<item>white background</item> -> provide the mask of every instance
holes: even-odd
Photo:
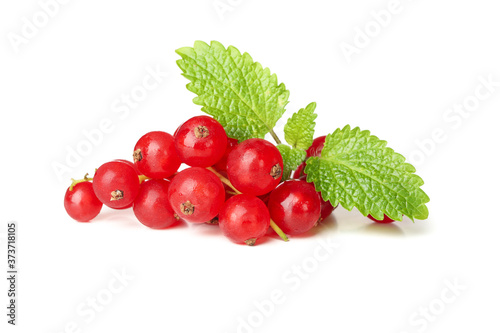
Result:
[[[498,137],[500,86],[496,87],[464,118],[447,112],[453,105],[476,101],[476,88],[486,95],[480,76],[500,83],[499,4],[490,0],[458,1],[400,0],[399,10],[380,31],[373,30],[369,42],[347,60],[341,49],[342,43],[354,44],[358,29],[378,28],[371,13],[387,9],[390,1],[307,1],[221,0],[231,8],[219,15],[212,1],[71,1],[62,5],[46,24],[15,48],[11,41],[35,15],[44,25],[40,4],[35,0],[3,1],[0,6],[1,170],[1,268],[5,270],[5,235],[7,220],[19,222],[19,264],[18,327],[6,325],[7,284],[4,278],[0,284],[1,326],[11,332],[237,332],[243,319],[249,326],[239,332],[498,332],[500,270],[498,264],[500,226],[497,213],[499,180]],[[340,209],[312,236],[292,238],[288,244],[271,237],[254,248],[236,245],[223,238],[217,227],[190,225],[162,231],[149,230],[138,223],[131,210],[118,212],[103,208],[102,214],[91,223],[82,225],[70,219],[63,209],[63,197],[71,177],[79,178],[110,159],[131,157],[134,144],[142,134],[155,129],[172,133],[184,120],[201,113],[177,68],[175,48],[192,45],[195,40],[216,40],[250,53],[255,60],[270,68],[291,92],[287,112],[276,128],[280,138],[285,120],[295,111],[313,101],[318,103],[316,135],[325,135],[346,124],[367,129],[414,162],[431,199],[429,220],[376,226],[357,212]],[[103,119],[110,119],[114,127],[59,179],[53,163],[65,164],[69,149],[75,149],[86,140],[83,132],[98,128]],[[131,94],[148,74],[147,68],[157,69],[170,74],[127,114],[112,111],[123,94]],[[123,269],[132,278],[121,291],[111,294],[106,288]],[[106,304],[93,313],[87,302],[95,296]],[[331,254],[318,248],[320,242],[338,244]],[[434,131],[445,133],[438,143],[428,143]],[[279,304],[268,306],[273,293],[282,293]],[[426,142],[426,155],[416,142]],[[461,287],[453,292],[448,285],[456,283]],[[296,266],[310,273],[295,273]],[[428,317],[418,314],[430,308]],[[254,304],[265,304],[264,311]]]

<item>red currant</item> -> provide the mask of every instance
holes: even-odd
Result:
[[[265,140],[257,138],[253,138],[244,141],[238,145],[229,153],[227,163],[227,171],[229,179],[233,186],[243,193],[256,196],[262,195],[267,193],[274,189],[279,183],[282,177],[283,163],[282,157],[278,149],[272,144]]]
[[[165,132],[158,131],[154,131],[148,133],[141,137],[135,146],[133,155],[134,161],[142,175],[152,178],[167,178],[175,173],[178,169],[181,163],[181,161],[176,152],[174,142],[173,136]]]
[[[312,144],[307,150],[307,157],[316,156],[320,156],[325,143],[326,137],[327,136],[321,136],[314,139]]]
[[[259,198],[259,199],[263,201],[266,206],[267,206],[267,202],[268,203],[271,192],[269,192],[265,194],[257,197]]]
[[[101,210],[102,204],[94,193],[92,182],[85,181],[77,184],[67,189],[64,199],[64,206],[70,217],[80,222],[88,222],[97,216]]]
[[[133,209],[135,215],[141,223],[148,227],[155,229],[161,229],[169,227],[176,223],[179,219],[179,217],[171,207],[168,198],[168,191],[170,182],[162,179],[152,179],[142,183],[138,194],[135,200]]]
[[[306,176],[304,172],[305,166],[306,166],[306,162],[304,162],[300,164],[294,172],[293,174],[293,178],[296,179],[301,179],[305,177]]]
[[[128,205],[123,207],[115,208],[115,209],[119,210],[123,210],[128,209],[133,207],[134,203],[132,202]]]
[[[168,196],[171,206],[178,215],[183,219],[190,222],[203,223],[208,221],[215,217],[224,203],[225,197],[225,192],[224,187],[220,179],[214,174],[206,169],[198,167],[191,167],[180,172],[173,178],[168,191]]]
[[[295,235],[304,233],[311,229],[319,220],[321,211],[321,207],[320,198],[313,185],[301,180],[290,180],[285,182],[272,191],[269,199],[268,206],[271,217],[274,221],[286,234]]]
[[[113,161],[104,164],[97,169],[93,181],[93,188],[96,195],[103,204],[115,209],[126,208],[132,204],[138,193],[140,185],[139,178],[133,167],[125,163],[117,161]]]
[[[130,161],[122,159],[117,159],[113,161],[125,163],[126,164],[132,167],[133,167],[137,174],[137,175],[141,175],[142,174],[139,170],[136,164]]]
[[[320,156],[326,139],[326,136],[321,136],[314,139],[312,144],[307,150],[307,155],[306,159],[313,156]],[[294,171],[293,178],[298,179],[305,175],[304,171],[305,165],[306,167],[306,163],[305,161],[301,164],[300,164],[298,168]]]
[[[228,200],[221,209],[219,216],[219,225],[225,236],[237,243],[245,243],[248,245],[254,245],[257,240],[265,235],[270,225],[270,216],[267,208],[261,199],[256,197],[244,194],[240,194],[233,197]]]
[[[328,201],[323,200],[320,194],[320,192],[317,193],[320,195],[321,207],[321,220],[325,219],[326,218],[330,215],[332,214],[332,212],[338,207],[333,207],[331,203]]]
[[[222,172],[220,171],[226,172],[227,168],[227,159],[229,154],[234,148],[238,144],[238,140],[232,138],[228,138],[227,140],[227,144],[226,149],[223,156],[222,157],[218,162],[213,165],[213,168],[220,172]]]
[[[321,192],[316,192],[319,194],[321,203],[321,220],[322,220],[329,216],[337,207],[333,207],[329,201],[324,201],[321,195]],[[294,174],[293,178],[298,178],[298,179],[306,181],[306,176],[303,172],[303,167],[301,170],[301,165],[305,166],[305,162],[304,161],[297,169]]]
[[[384,215],[384,219],[382,220],[378,220],[373,217],[374,216],[368,215],[368,218],[375,222],[380,223],[391,223],[395,221],[391,219],[388,216]]]
[[[191,166],[202,167],[208,167],[214,164],[222,158],[226,149],[227,141],[227,136],[225,130],[219,122],[208,116],[197,116],[188,120],[177,129],[175,133],[175,147],[179,156],[181,161]]]

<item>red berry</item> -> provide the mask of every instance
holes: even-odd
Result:
[[[305,178],[306,174],[305,176],[304,170],[306,165],[306,162],[304,162],[300,164],[294,172],[293,174],[293,178],[296,179],[300,179]]]
[[[171,207],[168,198],[168,191],[170,182],[162,179],[152,179],[141,183],[140,190],[134,202],[134,213],[140,222],[146,226],[155,229],[161,229],[169,227],[176,223],[179,219],[179,217]]]
[[[321,195],[321,192],[316,192],[319,194],[321,203],[321,220],[322,220],[329,216],[337,207],[333,207],[329,201],[324,201]],[[298,178],[298,179],[306,181],[306,176],[303,172],[303,167],[301,170],[301,166],[305,166],[305,162],[304,161],[297,169],[294,174],[293,178]]]
[[[373,217],[374,216],[368,215],[368,218],[375,222],[380,223],[391,223],[395,221],[391,219],[388,216],[384,215],[384,219],[382,220],[378,220]]]
[[[132,203],[131,203],[128,205],[124,207],[116,208],[115,209],[119,210],[123,210],[128,209],[133,207],[134,203],[133,201]]]
[[[219,122],[208,116],[197,116],[188,120],[179,127],[175,133],[175,147],[181,161],[191,166],[202,167],[208,167],[214,164],[222,158],[226,149],[227,141],[227,136],[225,130]]]
[[[115,209],[126,208],[132,204],[138,193],[140,185],[138,176],[134,168],[127,164],[122,162],[113,161],[103,164],[96,172],[93,181],[93,188],[96,195],[103,204]]]
[[[259,199],[263,201],[266,206],[267,206],[267,202],[268,203],[271,192],[269,192],[265,194],[257,197],[259,198]]]
[[[228,156],[227,165],[227,171],[229,179],[233,186],[243,193],[256,196],[262,195],[267,193],[274,189],[279,183],[282,177],[283,163],[282,156],[276,147],[272,144],[265,140],[257,138],[253,138],[244,141],[235,147]]]
[[[324,136],[319,136],[315,139],[314,139],[312,144],[311,147],[307,148],[307,155],[306,159],[312,156],[321,156],[321,150],[322,152],[325,145],[326,136],[322,135]],[[306,162],[305,161],[297,167],[297,168],[293,173],[293,178],[297,179],[301,179],[302,176],[305,176],[304,170],[306,166]]]
[[[307,150],[307,155],[306,159],[313,156],[320,156],[326,139],[326,136],[321,136],[314,139],[312,144]],[[294,171],[293,178],[298,179],[305,175],[304,171],[306,164],[305,160],[303,163],[299,165],[297,169]]]
[[[116,159],[113,161],[117,162],[121,162],[126,164],[132,167],[133,167],[137,174],[137,175],[141,175],[142,174],[139,170],[136,164],[130,161],[122,159]]]
[[[224,187],[220,179],[214,174],[206,169],[198,167],[191,167],[180,172],[173,178],[168,191],[168,195],[171,206],[180,218],[190,222],[203,223],[208,221],[215,217],[218,213],[225,200],[225,192]]]
[[[93,187],[91,182],[82,182],[73,186],[73,189],[68,188],[65,194],[64,201],[64,206],[70,217],[80,222],[88,222],[97,216],[101,210],[102,204],[94,193]]]
[[[327,136],[321,136],[314,139],[312,144],[307,150],[307,157],[316,156],[320,156],[325,143],[326,137]]]
[[[333,207],[331,203],[328,201],[323,200],[320,195],[321,206],[321,220],[322,220],[328,217],[337,207]],[[318,192],[319,196],[320,194],[320,192]]]
[[[228,138],[227,143],[226,149],[223,156],[222,157],[218,162],[213,165],[213,168],[220,172],[222,171],[226,172],[227,168],[227,159],[229,154],[234,148],[238,144],[238,140],[232,138]]]
[[[222,208],[219,214],[219,225],[225,236],[237,243],[245,243],[248,245],[254,245],[257,240],[265,235],[270,225],[270,216],[267,208],[260,198],[244,194],[240,194],[229,199]]]
[[[158,131],[154,131],[146,134],[140,138],[134,148],[134,161],[142,175],[152,178],[167,178],[175,173],[178,169],[181,163],[181,161],[176,153],[173,136],[165,132]]]
[[[270,215],[274,221],[286,234],[293,235],[304,233],[311,229],[319,221],[321,208],[320,198],[313,185],[301,180],[289,180],[280,185],[271,193],[268,204]]]

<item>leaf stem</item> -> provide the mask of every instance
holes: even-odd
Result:
[[[282,144],[282,143],[272,128],[269,132],[273,138],[276,142],[278,144]]]
[[[270,221],[270,225],[273,230],[286,242],[289,241],[288,237],[286,235],[272,219]]]

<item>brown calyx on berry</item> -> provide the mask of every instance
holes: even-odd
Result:
[[[180,220],[180,218],[178,214],[174,213],[174,217],[176,220]]]
[[[191,215],[194,213],[195,207],[190,201],[186,201],[186,202],[180,204],[180,208],[182,213],[186,215]]]
[[[138,149],[133,152],[133,158],[134,162],[138,162],[142,160],[143,156],[142,157],[142,153],[140,149]]]
[[[245,243],[246,245],[253,246],[255,245],[257,238],[252,238],[245,241]]]
[[[197,138],[204,138],[210,135],[208,128],[205,126],[201,125],[201,126],[196,127],[194,131],[196,139]]]
[[[121,190],[118,189],[112,192],[111,193],[111,197],[110,201],[116,201],[120,200],[124,198],[124,192]]]
[[[271,168],[270,175],[275,179],[279,179],[282,173],[282,169],[278,162],[277,164],[276,164]]]
[[[212,220],[206,222],[206,224],[214,225],[218,225],[219,224],[219,220],[218,216],[215,217],[211,219]]]

